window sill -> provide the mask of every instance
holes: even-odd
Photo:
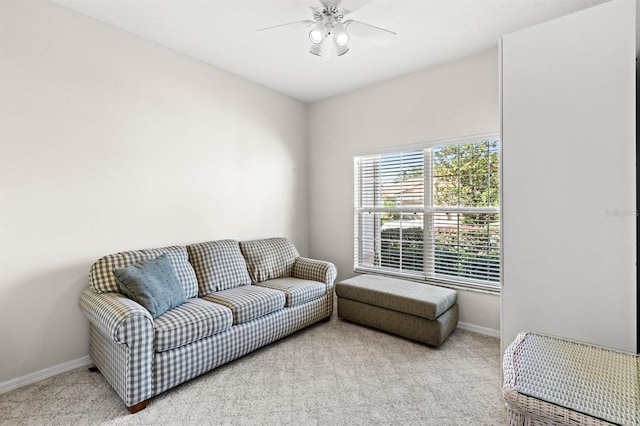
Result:
[[[353,272],[365,274],[377,275],[403,279],[416,282],[458,290],[485,294],[500,295],[501,291],[501,286],[495,286],[497,287],[468,284],[463,282],[454,282],[435,280],[430,280],[421,275],[408,274],[388,272],[379,270],[360,267],[355,267]]]

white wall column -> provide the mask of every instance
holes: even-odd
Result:
[[[504,349],[520,331],[531,330],[628,351],[636,352],[637,310],[636,251],[635,52],[636,0],[614,0],[595,7],[504,36],[501,45],[503,174],[503,240],[502,343]]]

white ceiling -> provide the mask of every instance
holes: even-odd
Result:
[[[309,4],[320,5],[319,0],[52,0],[57,3],[188,55],[305,102],[311,102],[462,57],[497,46],[501,35],[608,1],[604,0],[375,0],[347,16],[398,33],[391,45],[385,47],[352,36],[350,52],[321,63],[309,51],[310,44],[305,27],[287,27],[258,34],[255,29],[300,20],[312,20]],[[350,2],[357,3],[363,0],[343,0],[347,10]]]

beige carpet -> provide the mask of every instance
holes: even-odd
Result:
[[[330,322],[318,324],[228,364],[153,398],[146,409],[131,416],[122,402],[100,374],[78,369],[5,394],[0,395],[0,425],[119,425],[138,424],[147,425],[224,424],[271,425],[281,424],[302,425],[378,424],[409,425],[505,425],[506,421],[501,395],[500,351],[498,339],[457,329],[441,347],[436,349],[398,337],[337,319],[335,315]]]

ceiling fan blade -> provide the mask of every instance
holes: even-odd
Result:
[[[348,20],[343,23],[347,29],[348,33],[374,42],[386,46],[394,39],[397,33],[389,30],[362,22],[355,20]]]
[[[354,12],[370,3],[371,3],[372,0],[343,0],[342,3],[343,9],[345,13],[345,14]]]
[[[323,2],[320,0],[298,0],[298,1],[311,8],[315,8],[313,9],[319,8],[323,6]]]
[[[263,28],[255,30],[259,33],[264,31],[276,29],[284,27],[297,25],[300,26],[305,25],[303,26],[308,26],[314,24],[314,21],[308,20],[301,20],[303,21],[298,21],[287,23],[277,25]]]

